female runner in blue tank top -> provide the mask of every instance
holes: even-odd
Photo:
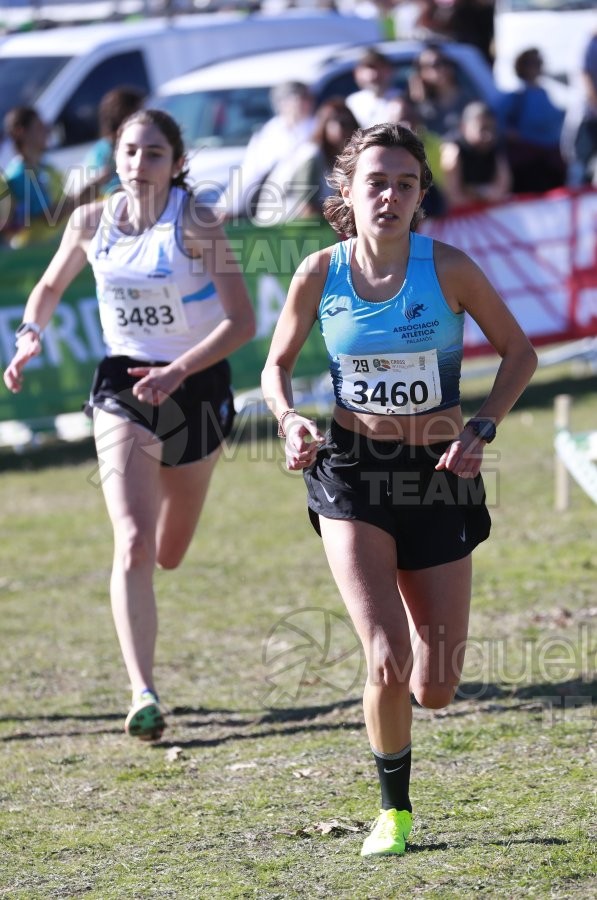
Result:
[[[403,854],[412,824],[409,784],[411,763],[411,691],[422,706],[439,710],[451,701],[459,683],[467,634],[471,587],[471,551],[489,535],[490,524],[480,472],[484,447],[527,384],[536,366],[536,354],[500,297],[474,262],[458,249],[415,233],[421,203],[432,179],[421,142],[408,128],[384,124],[356,132],[338,159],[331,178],[337,194],[327,200],[323,212],[336,231],[348,238],[307,258],[296,273],[272,340],[262,379],[264,397],[279,423],[289,470],[304,470],[310,518],[322,537],[328,563],[363,646],[367,664],[363,712],[381,786],[381,812],[362,849],[362,855]],[[329,432],[324,437],[314,422],[293,409],[291,377],[298,354],[316,320],[326,343],[336,403]],[[502,359],[492,388],[473,420],[463,423],[459,390],[465,311],[472,316]]]
[[[148,110],[135,113],[121,126],[116,145],[116,166],[123,190],[105,201],[80,207],[70,218],[58,251],[29,297],[17,336],[17,350],[3,377],[10,391],[21,390],[23,367],[41,351],[42,334],[65,290],[89,260],[96,280],[99,309],[107,353],[97,370],[88,406],[93,418],[102,487],[114,534],[114,558],[110,585],[113,616],[134,698],[124,726],[128,734],[147,740],[159,738],[165,725],[153,679],[157,618],[153,581],[155,565],[171,570],[180,564],[193,536],[222,443],[232,427],[234,412],[227,356],[254,335],[254,315],[244,281],[230,254],[228,242],[213,213],[197,203],[184,182],[184,152],[179,126],[162,111]]]

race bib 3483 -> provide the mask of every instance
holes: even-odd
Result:
[[[147,336],[158,337],[183,334],[189,330],[183,303],[178,288],[175,284],[165,283],[154,285],[130,285],[126,286],[106,285],[100,305],[101,317],[106,333],[120,336],[139,337]]]

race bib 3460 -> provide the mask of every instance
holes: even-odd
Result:
[[[341,398],[348,406],[377,414],[403,414],[410,415],[431,410],[440,405],[442,398],[436,349],[425,352],[358,356],[339,354],[341,378]]]

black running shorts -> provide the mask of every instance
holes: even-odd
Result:
[[[381,529],[396,539],[398,568],[413,570],[431,567],[466,557],[481,542],[490,535],[491,519],[485,503],[485,491],[482,478],[461,478],[446,470],[436,471],[434,466],[449,444],[445,442],[424,446],[413,446],[394,441],[376,441],[343,428],[333,421],[313,465],[303,472],[308,492],[309,515],[316,531],[320,534],[319,517],[364,521]]]
[[[142,366],[165,366],[166,362],[137,360],[124,356],[104,357],[96,370],[86,411],[90,416],[93,409],[100,409],[139,424],[158,437],[162,443],[162,465],[170,467],[191,463],[207,456],[215,450],[230,433],[235,413],[230,383],[230,365],[224,360],[205,370],[188,376],[176,390],[159,406],[139,401],[131,390],[139,378],[128,374],[127,368]]]

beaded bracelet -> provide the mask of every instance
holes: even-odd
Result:
[[[283,426],[284,421],[288,415],[296,414],[296,410],[293,408],[289,408],[282,413],[278,420],[278,437],[282,438],[286,438],[286,433]]]

